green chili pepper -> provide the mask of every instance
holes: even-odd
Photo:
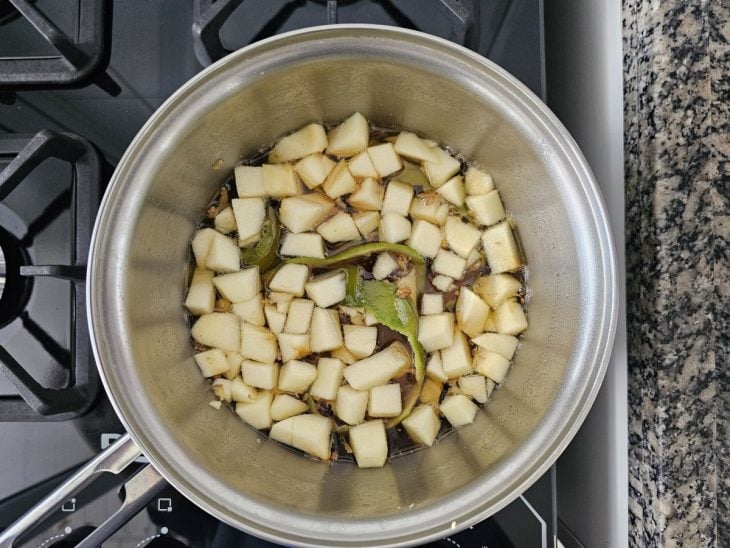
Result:
[[[264,272],[277,262],[278,258],[277,252],[280,236],[280,228],[275,208],[269,204],[267,218],[264,222],[260,239],[251,247],[242,250],[241,255],[243,263],[250,266],[259,265],[260,272]]]
[[[422,388],[425,375],[425,355],[422,347],[418,340],[418,315],[411,301],[397,297],[395,286],[389,282],[374,280],[363,280],[357,267],[350,266],[345,268],[347,284],[347,291],[344,304],[348,306],[361,307],[374,317],[376,321],[405,336],[413,352],[416,381],[416,388],[412,390],[404,404],[402,412],[399,416],[388,421],[387,426],[392,427],[397,425],[410,414],[419,397]]]
[[[326,258],[295,257],[284,261],[289,263],[304,264],[316,268],[322,268],[334,266],[338,266],[375,253],[386,252],[390,252],[405,255],[412,261],[416,270],[417,291],[421,293],[425,279],[425,262],[420,253],[408,246],[401,244],[395,244],[384,242],[371,242],[354,246]]]

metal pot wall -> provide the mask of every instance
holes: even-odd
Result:
[[[140,132],[116,169],[97,221],[88,278],[89,320],[98,364],[109,396],[129,433],[163,477],[197,504],[225,522],[280,543],[324,546],[413,545],[483,520],[513,500],[551,465],[576,432],[597,393],[608,360],[616,322],[617,278],[609,226],[601,198],[585,161],[564,127],[532,93],[495,65],[468,50],[425,34],[377,26],[332,26],[288,33],[238,51],[196,76],[163,105]],[[358,110],[377,125],[413,129],[454,148],[491,172],[517,224],[529,269],[529,327],[508,378],[473,425],[458,430],[429,448],[392,461],[380,470],[308,460],[273,443],[229,413],[208,407],[211,395],[192,358],[188,326],[183,308],[190,239],[205,204],[239,161],[283,133],[314,120],[334,122]]]

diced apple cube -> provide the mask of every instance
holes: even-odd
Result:
[[[309,269],[306,265],[294,264],[283,264],[277,271],[269,283],[269,288],[271,291],[289,294],[300,297],[304,294],[304,287],[309,274]]]
[[[310,389],[310,395],[314,398],[328,400],[333,400],[337,397],[337,392],[343,380],[344,364],[340,359],[332,358],[319,358],[317,365],[317,375],[315,380]]]
[[[365,390],[357,390],[348,386],[341,386],[336,394],[335,411],[336,415],[344,422],[350,425],[356,425],[362,423],[364,420],[368,404],[369,395],[369,391]]]
[[[294,170],[299,176],[307,187],[311,189],[315,188],[323,184],[329,174],[336,164],[326,156],[322,154],[313,154],[300,159],[294,166]]]
[[[308,297],[314,301],[319,308],[326,308],[335,304],[343,300],[346,295],[346,274],[342,271],[336,271],[336,272],[324,274],[306,283],[305,288]]]
[[[388,451],[386,430],[383,421],[377,420],[357,425],[349,430],[349,443],[353,450],[357,464],[359,468],[375,468],[384,466],[387,457]]]
[[[250,324],[244,322],[241,326],[241,347],[240,354],[246,358],[264,363],[272,363],[276,360],[277,352],[277,341],[275,335],[269,330],[264,327],[257,326]]]
[[[214,220],[215,229],[222,234],[228,234],[237,230],[237,226],[232,207],[229,206],[218,212]]]
[[[469,373],[472,371],[472,355],[468,340],[462,332],[456,329],[454,333],[453,342],[450,346],[441,350],[441,356],[443,371],[449,379],[454,379]]]
[[[377,339],[378,331],[376,327],[372,327],[352,325],[343,325],[345,347],[355,356],[360,359],[368,357],[373,353],[377,343]]]
[[[228,369],[228,363],[225,354],[222,350],[216,348],[195,354],[194,358],[204,377],[211,377],[225,373]]]
[[[398,136],[394,144],[395,151],[400,155],[412,160],[421,162],[424,161],[437,161],[437,157],[433,152],[431,147],[427,146],[420,137],[411,132],[401,132]]]
[[[508,300],[501,304],[495,311],[495,322],[498,333],[506,335],[517,335],[527,329],[528,323],[524,312],[520,304],[512,300]]]
[[[374,316],[370,313],[366,313],[365,315],[365,319],[364,324],[367,326],[371,326],[376,325],[379,323]]]
[[[250,386],[266,390],[270,390],[276,387],[279,374],[279,365],[275,363],[262,363],[246,360],[242,362],[242,378],[244,383]]]
[[[370,389],[370,395],[368,405],[368,415],[373,418],[389,418],[398,416],[402,412],[401,389],[398,383],[376,386]]]
[[[220,313],[215,312],[200,316],[191,329],[191,335],[194,340],[203,345],[218,348],[227,351],[238,351],[240,334],[239,329],[239,321],[236,315],[231,313]]]
[[[314,302],[307,299],[293,299],[289,307],[286,323],[284,329],[285,333],[300,334],[306,333],[309,329],[314,306]]]
[[[437,192],[423,192],[416,195],[411,203],[409,215],[414,219],[421,219],[440,226],[444,224],[447,219],[449,212],[449,206]]]
[[[380,214],[375,211],[364,211],[353,214],[353,220],[358,228],[359,231],[363,238],[367,239],[373,231],[379,227],[380,221]]]
[[[470,167],[465,174],[466,192],[470,195],[482,195],[487,193],[494,189],[494,184],[491,176],[484,172],[473,167]]]
[[[264,312],[266,319],[266,324],[271,332],[277,334],[283,332],[286,320],[286,313],[279,311],[275,305],[264,305]]]
[[[277,394],[271,404],[271,418],[276,421],[282,421],[296,415],[300,415],[305,412],[309,408],[305,402],[287,394]]]
[[[397,181],[391,181],[387,186],[385,192],[381,214],[385,215],[389,213],[394,213],[404,217],[408,216],[414,193],[413,186]]]
[[[296,160],[313,153],[321,152],[326,148],[328,143],[326,134],[323,126],[316,123],[311,123],[297,131],[284,137],[274,146],[269,155],[269,161],[280,163]]]
[[[283,314],[287,314],[288,312],[291,301],[291,299],[287,300],[281,300],[275,303],[275,304],[277,311]]]
[[[343,346],[343,339],[340,324],[339,313],[335,310],[315,307],[312,318],[310,344],[312,353],[317,353],[330,351]]]
[[[367,151],[374,166],[380,177],[383,178],[402,169],[403,165],[401,160],[391,143],[384,143],[384,144],[368,147]]]
[[[231,399],[236,402],[251,402],[258,398],[258,393],[256,389],[244,383],[242,377],[236,376],[231,381]]]
[[[462,392],[476,401],[480,403],[486,403],[488,398],[486,383],[486,379],[481,375],[472,374],[461,377],[458,381],[458,385]]]
[[[277,198],[296,195],[300,193],[300,184],[296,174],[290,164],[264,164],[262,167],[262,173],[265,189],[268,195]]]
[[[361,182],[357,190],[352,193],[348,199],[348,202],[351,206],[360,210],[377,211],[383,209],[384,189],[377,181],[372,178],[367,178]]]
[[[356,240],[360,239],[360,234],[351,216],[345,212],[341,212],[320,224],[317,228],[317,232],[326,240],[331,243],[335,243]]]
[[[411,358],[400,344],[394,343],[386,348],[345,368],[344,377],[351,386],[358,390],[367,390],[375,386],[385,384],[404,367],[410,363]]]
[[[305,195],[289,197],[282,199],[279,209],[279,221],[292,232],[296,234],[314,229],[334,206],[334,203],[325,197],[318,193],[314,193]]]
[[[207,257],[213,240],[219,232],[211,228],[204,228],[197,231],[196,232],[191,242],[192,249],[196,264],[200,268],[206,268]]]
[[[504,219],[506,214],[501,200],[497,190],[493,190],[486,194],[474,196],[469,196],[466,200],[467,207],[471,210],[479,224],[486,226],[492,225]]]
[[[268,391],[261,391],[255,400],[248,402],[238,402],[236,405],[236,413],[243,421],[260,430],[270,428],[272,424],[272,419],[270,409],[272,403],[273,397],[272,393]]]
[[[454,315],[451,313],[443,313],[419,317],[418,340],[421,344],[426,352],[433,352],[451,346],[453,342],[454,326]]]
[[[470,224],[464,222],[455,216],[449,216],[444,225],[444,236],[450,248],[465,260],[475,248],[481,235],[480,231]]]
[[[421,298],[421,315],[427,315],[440,314],[444,311],[443,304],[443,295],[439,293],[434,293],[430,294],[423,294]]]
[[[232,239],[214,230],[207,256],[205,266],[210,270],[218,272],[235,272],[240,270],[240,252],[238,247]]]
[[[226,352],[226,358],[229,366],[227,371],[224,374],[227,379],[231,380],[240,375],[241,366],[243,358],[238,352]]]
[[[443,383],[449,379],[443,369],[442,361],[440,356],[440,352],[435,351],[427,361],[426,374],[427,378]]]
[[[320,234],[308,232],[297,234],[287,234],[285,237],[280,249],[280,254],[285,256],[325,258],[324,242]]]
[[[292,446],[323,460],[328,460],[331,455],[331,443],[332,421],[328,418],[320,415],[310,414],[300,414],[275,423],[270,432],[270,437],[275,440]]]
[[[287,361],[292,360],[306,356],[311,353],[310,346],[310,336],[308,333],[302,334],[280,333],[276,335],[278,343],[282,361]]]
[[[453,427],[458,427],[470,424],[474,421],[478,408],[469,397],[462,394],[455,394],[444,399],[439,408],[440,412],[449,422]]]
[[[274,398],[270,409],[272,420],[277,421],[281,421],[293,416],[301,414],[308,410],[308,405],[304,402],[288,394],[277,394]]]
[[[317,376],[317,369],[314,365],[298,360],[289,360],[281,368],[278,386],[279,390],[286,392],[290,392],[299,394],[307,391]]]
[[[467,287],[461,287],[455,306],[456,317],[459,328],[471,338],[475,337],[482,333],[489,311],[489,307],[483,300]]]
[[[220,294],[225,298],[233,303],[238,303],[247,301],[254,298],[261,290],[259,268],[255,265],[254,267],[246,268],[237,272],[220,275],[213,278],[213,283]]]
[[[493,274],[517,270],[521,265],[520,254],[510,226],[506,220],[485,230],[482,236],[483,247],[487,258],[488,263]]]
[[[398,268],[398,264],[395,258],[389,252],[383,252],[378,255],[374,263],[372,271],[373,277],[377,280],[383,280],[389,276]]]
[[[341,160],[332,170],[329,174],[322,187],[324,191],[330,198],[335,199],[341,196],[354,192],[357,188],[357,183],[355,179],[349,171],[346,160]]]
[[[463,179],[461,175],[455,175],[438,188],[437,192],[446,199],[450,203],[460,207],[464,204],[465,193]]]
[[[239,198],[231,200],[232,206],[239,236],[239,241],[242,246],[253,243],[259,239],[261,231],[266,215],[266,210],[265,199],[258,197],[253,198]]]
[[[330,354],[331,357],[336,358],[340,360],[345,364],[350,365],[358,361],[358,358],[356,357],[348,350],[344,346],[331,351]]]
[[[239,198],[267,197],[267,193],[264,183],[262,168],[257,166],[236,166],[234,169],[234,174],[237,193]]]
[[[213,312],[215,305],[215,289],[213,283],[214,272],[201,268],[196,268],[193,274],[191,282],[184,305],[192,315],[198,315],[208,314]]]
[[[432,264],[432,268],[435,273],[444,275],[456,279],[460,279],[464,273],[466,260],[455,254],[440,248]]]
[[[380,221],[380,236],[381,240],[391,243],[397,243],[408,239],[411,234],[411,223],[407,218],[397,214],[391,213],[383,215]]]
[[[231,381],[225,378],[220,377],[215,379],[214,378],[211,388],[213,392],[219,400],[227,402],[231,402]]]
[[[435,440],[441,426],[441,421],[431,405],[422,404],[415,408],[407,418],[403,420],[403,425],[406,432],[413,441],[419,444],[427,446],[431,446]]]
[[[364,150],[351,158],[348,163],[348,168],[350,172],[354,177],[363,178],[377,178],[379,175],[372,162],[368,153]]]
[[[497,329],[495,319],[495,310],[491,309],[484,327],[484,332],[489,332],[496,333]]]
[[[436,161],[427,161],[423,162],[423,168],[431,184],[435,189],[439,187],[452,177],[458,173],[461,168],[460,162],[440,147],[434,147],[430,149],[436,157]]]
[[[503,382],[509,369],[510,361],[495,352],[489,351],[479,348],[475,354],[473,362],[476,372],[491,379],[498,384]]]
[[[448,276],[440,275],[436,275],[432,281],[432,285],[437,289],[442,292],[447,292],[455,287],[454,279]]]
[[[511,360],[520,341],[515,336],[493,333],[484,333],[472,339],[473,343],[482,348],[489,351],[498,353],[506,359]]]
[[[327,152],[332,155],[339,157],[351,157],[367,148],[369,141],[369,128],[368,123],[364,116],[359,113],[355,113],[330,131],[328,135],[328,143]]]
[[[516,297],[521,288],[521,282],[509,274],[501,273],[499,274],[491,274],[487,276],[480,277],[475,284],[475,289],[489,305],[490,307],[495,308],[499,307],[504,301]]]
[[[413,224],[411,234],[407,244],[425,257],[434,258],[441,246],[441,231],[439,227],[424,220],[418,219]]]
[[[434,380],[428,376],[424,381],[419,398],[419,402],[438,405],[443,388],[443,382]]]

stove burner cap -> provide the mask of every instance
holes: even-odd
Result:
[[[29,277],[20,276],[20,267],[28,263],[28,256],[19,240],[4,228],[0,227],[0,328],[4,327],[18,317],[25,307],[31,292],[33,280]]]

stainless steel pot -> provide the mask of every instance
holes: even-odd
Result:
[[[162,476],[199,506],[224,521],[261,537],[287,544],[326,546],[404,545],[423,542],[469,526],[501,509],[537,479],[555,460],[579,428],[598,391],[609,356],[617,315],[617,274],[609,226],[604,206],[587,164],[566,130],[536,97],[502,69],[466,49],[428,35],[387,27],[346,25],[306,29],[265,40],[226,57],[188,82],[156,112],[132,143],[115,172],[97,220],[88,273],[89,321],[98,364],[107,392],[131,436]],[[451,146],[489,170],[498,184],[504,201],[516,220],[529,266],[529,327],[508,378],[472,426],[458,430],[429,449],[395,460],[382,469],[361,470],[349,465],[327,464],[303,458],[267,440],[230,413],[209,408],[210,393],[194,362],[183,307],[190,238],[204,205],[239,160],[285,132],[314,120],[336,121],[357,110],[378,125],[413,129]],[[124,440],[127,461],[136,453],[130,440]]]

